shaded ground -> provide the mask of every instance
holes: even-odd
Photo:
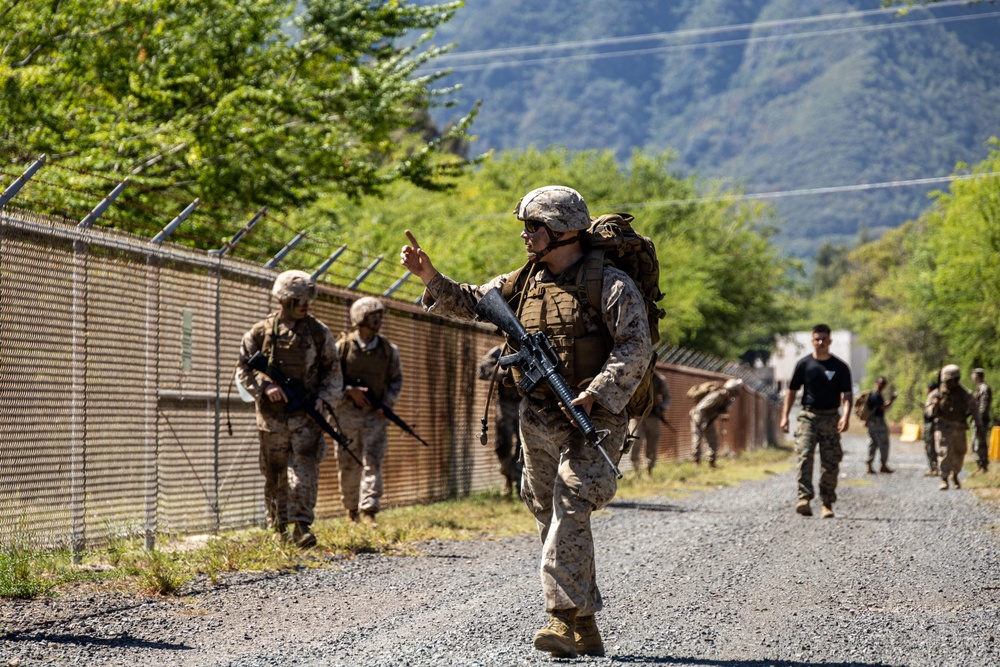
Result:
[[[533,538],[425,544],[423,557],[363,556],[319,572],[233,576],[215,588],[205,582],[181,599],[136,599],[106,592],[68,591],[56,599],[1,604],[0,666],[57,663],[144,665],[539,665],[547,664],[761,666],[1000,665],[1000,572],[998,514],[965,490],[938,492],[936,479],[925,478],[921,446],[893,442],[893,475],[865,475],[863,438],[848,435],[835,520],[795,515],[795,477],[789,471],[763,481],[682,498],[616,502],[596,520],[599,574],[606,607],[599,617],[609,657],[557,662],[531,649],[531,633],[545,621],[537,575],[537,544]]]

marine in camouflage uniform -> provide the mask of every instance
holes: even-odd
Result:
[[[337,351],[345,384],[343,398],[337,406],[337,415],[342,432],[349,438],[363,465],[359,465],[353,457],[336,452],[341,500],[350,520],[358,521],[359,517],[369,524],[377,526],[376,515],[381,509],[381,499],[384,488],[382,466],[387,447],[386,418],[371,403],[366,396],[366,389],[391,409],[400,395],[403,380],[398,348],[379,333],[384,315],[384,305],[374,297],[362,297],[352,304],[349,315],[354,329],[337,340]]]
[[[287,397],[280,387],[246,365],[246,361],[259,350],[290,379],[301,381],[307,394],[316,397],[316,410],[322,412],[324,402],[331,404],[342,397],[343,384],[333,336],[327,327],[309,314],[309,306],[316,296],[316,286],[309,274],[301,271],[285,271],[277,277],[271,292],[281,305],[280,310],[257,323],[243,336],[237,370],[238,381],[256,398],[256,420],[260,438],[259,466],[265,479],[264,500],[268,523],[279,539],[287,540],[286,527],[292,524],[292,541],[302,547],[314,546],[317,542],[311,530],[318,490],[319,465],[328,452],[322,429],[302,410],[286,413]]]
[[[839,464],[844,456],[839,435],[849,427],[852,399],[852,385],[850,369],[844,361],[829,353],[831,334],[829,326],[817,323],[813,328],[811,341],[815,351],[798,361],[785,395],[779,428],[786,434],[789,430],[789,414],[799,389],[803,389],[802,406],[797,419],[798,426],[794,436],[799,462],[797,513],[804,516],[812,516],[810,504],[815,495],[812,478],[815,452],[819,449],[821,470],[819,481],[819,493],[822,503],[822,518],[834,518],[833,505],[837,499],[836,490],[839,473]]]
[[[934,419],[924,414],[922,435],[925,445],[925,452],[928,462],[929,467],[928,471],[924,473],[924,477],[934,477],[938,476],[938,467],[934,431]],[[938,388],[939,382],[936,380],[927,384],[926,389],[927,395]]]
[[[510,376],[510,369],[503,369],[498,367],[497,361],[501,353],[501,346],[495,346],[481,360],[478,375],[480,380],[488,381],[496,387],[496,403],[494,409],[495,451],[504,480],[504,494],[510,494],[513,490],[520,494],[520,483],[522,468],[520,457],[521,442],[518,421],[519,406],[521,397]]]
[[[653,406],[649,415],[642,419],[638,426],[630,426],[637,434],[637,440],[630,450],[630,456],[633,468],[637,472],[643,468],[643,455],[645,455],[645,468],[650,474],[656,463],[662,424],[665,420],[663,413],[670,405],[670,395],[666,380],[656,372],[652,376],[653,384]]]
[[[943,367],[941,371],[941,385],[928,395],[924,408],[925,417],[933,419],[936,445],[939,453],[938,469],[941,479],[940,490],[948,490],[950,480],[956,489],[960,488],[959,477],[967,450],[966,433],[970,417],[975,425],[979,447],[986,445],[983,441],[985,436],[977,404],[972,392],[960,384],[960,368],[956,365],[950,364]]]
[[[985,381],[985,369],[976,367],[972,372],[972,378],[975,386],[974,395],[982,424],[983,434],[981,438],[975,427],[973,431],[973,442],[978,444],[981,440],[986,446],[978,446],[976,450],[977,458],[977,473],[983,473],[988,472],[990,431],[992,426],[992,389]]]
[[[711,392],[702,398],[698,403],[689,413],[691,423],[692,445],[692,460],[700,465],[702,454],[702,443],[706,442],[708,446],[708,459],[710,467],[715,467],[718,453],[718,434],[716,423],[720,416],[726,412],[735,399],[743,381],[739,379],[729,379],[722,388]]]
[[[647,370],[652,353],[645,303],[636,285],[621,271],[609,264],[599,265],[601,304],[584,304],[586,290],[580,288],[578,272],[589,263],[577,234],[591,225],[587,207],[579,193],[563,186],[547,186],[528,193],[516,206],[515,213],[525,224],[523,238],[530,262],[516,274],[503,274],[480,286],[457,283],[439,273],[409,231],[409,244],[401,250],[401,263],[425,282],[424,307],[436,314],[472,318],[477,303],[490,288],[500,288],[528,331],[543,330],[561,358],[560,368],[571,387],[581,392],[573,403],[588,411],[596,429],[610,431],[603,444],[613,462],[619,461],[627,428],[626,405]],[[596,579],[591,513],[609,503],[617,489],[615,474],[596,448],[586,443],[581,431],[567,418],[548,389],[541,387],[521,400],[519,413],[524,459],[521,497],[535,517],[542,545],[541,581],[549,624],[535,633],[534,648],[557,656],[604,655],[604,647],[593,615],[604,606]]]
[[[890,443],[889,429],[885,417],[885,411],[895,401],[896,393],[891,394],[889,398],[885,399],[883,393],[888,383],[884,376],[878,376],[875,388],[868,396],[867,403],[869,414],[866,426],[869,435],[868,454],[866,461],[867,473],[872,474],[876,472],[873,466],[877,452],[880,458],[880,473],[891,473],[895,472],[888,466]]]

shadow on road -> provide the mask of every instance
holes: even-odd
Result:
[[[127,635],[113,638],[103,638],[84,635],[60,634],[33,634],[29,636],[11,633],[3,636],[3,641],[12,641],[63,644],[73,644],[83,646],[89,646],[154,649],[175,651],[180,650],[192,650],[192,647],[181,644],[144,640],[128,636]]]
[[[760,660],[756,659],[740,660],[723,660],[662,656],[626,655],[613,657],[615,663],[654,665],[682,665],[720,667],[894,667],[886,663],[860,662],[842,662],[779,660]]]
[[[621,500],[610,502],[606,507],[616,509],[628,509],[644,511],[662,512],[683,513],[689,512],[689,509],[674,505],[659,504]]]

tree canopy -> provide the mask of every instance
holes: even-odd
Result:
[[[947,362],[961,365],[965,379],[973,367],[986,367],[989,377],[1000,369],[1000,271],[996,260],[1000,253],[1000,144],[994,140],[991,156],[952,182],[949,190],[937,193],[934,205],[918,219],[854,250],[849,256],[851,271],[837,286],[840,307],[872,353],[868,371],[885,375],[904,393],[895,409],[897,413],[914,413],[923,401],[925,386]]]
[[[456,280],[478,284],[520,266],[525,260],[521,226],[512,213],[515,204],[527,191],[546,184],[566,184],[583,193],[592,214],[629,212],[636,216],[635,229],[654,240],[661,268],[661,289],[667,295],[661,305],[668,312],[660,327],[663,340],[730,358],[771,345],[775,334],[788,332],[787,322],[795,313],[791,300],[792,279],[799,266],[781,254],[768,240],[773,232],[773,214],[767,206],[744,201],[733,203],[721,198],[702,198],[697,183],[672,171],[673,154],[635,152],[627,168],[609,151],[571,151],[556,149],[502,152],[473,170],[452,193],[426,192],[400,183],[390,187],[382,200],[352,201],[340,195],[327,197],[301,212],[293,223],[338,244],[342,243],[394,258],[405,241],[404,230],[411,228],[438,268]]]
[[[435,27],[448,20],[463,3],[423,4],[394,0],[117,0],[102,3],[85,0],[13,0],[0,11],[0,149],[5,155],[4,175],[17,171],[11,165],[45,153],[54,167],[37,181],[51,185],[43,197],[74,214],[90,208],[125,176],[133,183],[122,199],[136,205],[115,212],[132,228],[161,223],[164,215],[158,193],[189,201],[197,196],[213,205],[203,213],[210,228],[265,205],[281,210],[305,204],[322,191],[334,190],[353,197],[376,193],[400,179],[431,189],[444,187],[465,161],[442,153],[444,142],[465,136],[469,116],[443,136],[426,137],[410,131],[430,105],[447,105],[449,91],[435,88],[436,75],[414,76],[414,70],[443,52],[428,43]]]

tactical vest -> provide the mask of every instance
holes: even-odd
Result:
[[[338,340],[342,369],[345,383],[351,385],[360,385],[369,388],[379,400],[383,400],[385,396],[387,375],[392,358],[392,349],[387,339],[376,334],[378,339],[378,344],[371,349],[361,349],[355,336],[344,334]]]
[[[940,391],[937,409],[937,416],[939,420],[952,422],[967,426],[967,418],[970,414],[968,410],[970,394],[964,387],[960,386],[951,391]]]
[[[320,371],[318,363],[324,339],[322,327],[313,317],[308,315],[294,324],[293,328],[279,328],[278,323],[278,313],[273,313],[266,318],[264,324],[264,335],[261,347],[262,353],[268,356],[269,361],[288,378],[302,381],[303,387],[308,395],[314,394],[318,386]],[[284,411],[284,404],[261,401],[259,406],[266,411],[279,413]]]
[[[599,304],[591,305],[587,295],[588,261],[584,259],[552,282],[535,281],[530,274],[523,281],[519,319],[527,331],[543,331],[561,361],[557,369],[572,388],[584,389],[601,370],[608,358],[611,348],[610,336],[599,316]],[[516,275],[512,274],[503,288],[506,293],[509,284],[512,294],[529,270],[522,270]],[[535,398],[549,399],[554,396],[547,384],[543,383],[532,394]],[[524,378],[521,370],[515,366],[511,368],[515,383]],[[518,349],[518,341],[507,340],[512,349]],[[603,263],[600,268],[603,276]]]

